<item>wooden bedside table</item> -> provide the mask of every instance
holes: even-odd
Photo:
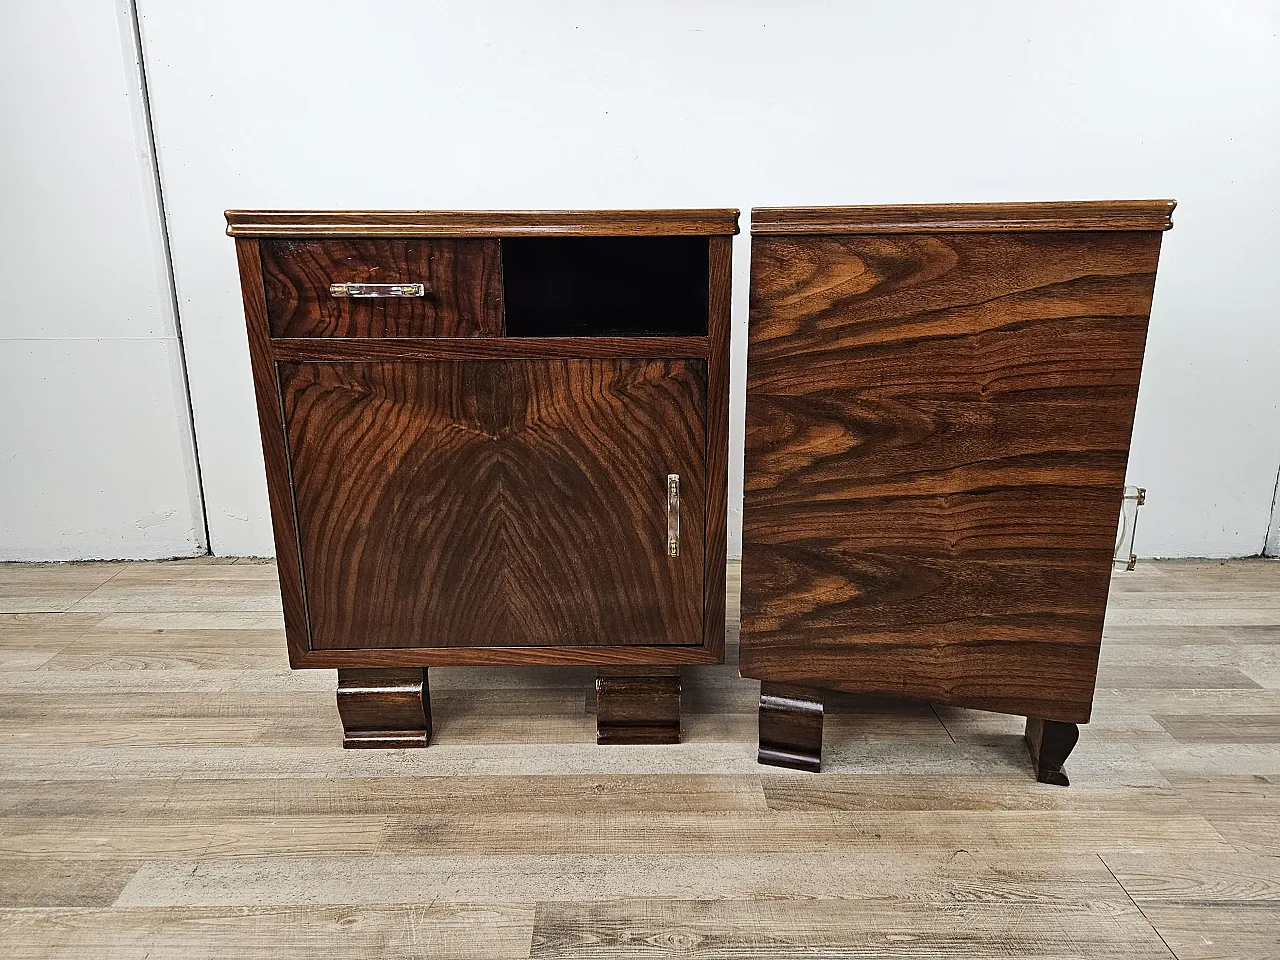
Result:
[[[1028,717],[1027,739],[1040,781],[1067,784],[1062,765],[1090,716],[1116,531],[1162,232],[1171,226],[1172,201],[760,209],[752,210],[751,304],[746,417],[741,674],[761,681],[760,761],[815,771],[821,766],[822,688],[908,696]]]
[[[598,664],[597,728],[599,743],[676,742],[679,738],[679,663],[722,663],[724,638],[730,257],[737,210],[582,212],[358,212],[227,211],[228,232],[236,241],[292,667],[336,668],[345,746],[426,746],[432,736],[427,667],[478,664]]]

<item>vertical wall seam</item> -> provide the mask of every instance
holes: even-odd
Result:
[[[182,384],[184,390],[203,533],[204,554],[213,554],[207,503],[194,411],[176,282],[163,187],[151,109],[145,54],[136,0],[126,0],[131,27],[138,72],[141,105],[151,172],[156,199],[170,303],[173,314]]]
[[[1280,469],[1278,469],[1276,482],[1272,492],[1271,509],[1260,555],[1267,556],[1275,555],[1269,552],[1273,537],[1276,533],[1276,524],[1277,516],[1280,511]],[[1278,538],[1276,546],[1280,546],[1280,538]]]

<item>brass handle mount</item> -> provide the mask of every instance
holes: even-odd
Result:
[[[402,297],[426,297],[426,286],[422,283],[342,283],[336,282],[329,285],[330,296],[342,298],[379,298]]]
[[[667,481],[667,556],[672,557],[678,557],[680,550],[680,479],[679,474],[668,474]]]

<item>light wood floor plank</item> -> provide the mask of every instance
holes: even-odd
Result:
[[[7,943],[5,956],[17,960],[76,958],[99,960],[178,960],[185,957],[223,960],[279,960],[283,958],[347,960],[362,958],[468,960],[508,960],[527,957],[534,915],[527,906],[427,905],[382,908],[366,906],[210,909],[0,910],[0,943]]]
[[[33,907],[103,907],[111,905],[137,871],[140,861],[88,859],[74,856],[30,858],[0,855],[0,908]]]
[[[987,776],[968,778],[949,776],[850,775],[828,774],[821,776],[773,776],[762,778],[763,792],[770,809],[782,811],[1071,811],[1143,811],[1151,815],[1200,813],[1179,792],[1169,785],[1081,782],[1065,790],[1009,776]]]
[[[1280,857],[1245,854],[1195,854],[1144,853],[1140,854],[1103,854],[1102,859],[1130,897],[1140,905],[1152,904],[1269,903],[1280,905]]]
[[[1272,960],[1280,956],[1280,907],[1270,903],[1248,904],[1215,904],[1145,905],[1142,912],[1179,960]]]
[[[858,854],[869,849],[919,851],[954,849],[987,852],[1017,848],[1043,855],[1077,849],[1100,851],[1139,851],[1167,845],[1186,850],[1231,852],[1235,849],[1201,816],[1184,814],[1154,817],[1143,812],[951,811],[943,818],[930,811],[883,812],[802,812],[728,813],[709,816],[673,812],[660,818],[610,811],[591,818],[537,814],[509,814],[501,816],[455,816],[436,819],[391,817],[386,838],[386,847],[407,852],[515,854],[522,853],[692,853],[723,854],[756,851]]]
[[[249,856],[265,854],[280,856],[343,852],[366,853],[379,850],[388,831],[386,818],[314,815],[288,817],[143,817],[131,816],[58,817],[14,816],[0,818],[0,857],[118,859]]]
[[[124,565],[111,563],[37,564],[0,563],[0,613],[12,614],[27,613],[56,613],[65,612],[115,576]]]
[[[36,811],[43,817],[131,816],[140,818],[293,817],[315,814],[346,816],[445,816],[475,814],[537,813],[594,816],[609,810],[651,814],[675,812],[725,813],[768,810],[759,776],[685,775],[616,775],[512,777],[421,777],[407,776],[378,778],[242,779],[174,779],[69,781],[0,781],[0,816],[24,816]]]
[[[577,904],[539,903],[537,911],[531,956],[540,960],[582,960],[600,958],[715,958],[766,956],[773,958],[863,958],[881,960],[892,958],[990,958],[994,956],[1028,958],[1169,958],[1171,954],[1138,910],[1126,900],[1042,904],[954,903],[944,912],[929,904],[824,902],[632,901]]]
[[[867,850],[854,857],[770,853],[699,855],[554,854],[301,857],[150,861],[142,866],[121,893],[116,905],[202,907],[252,905],[449,902],[584,902],[619,899],[832,900],[931,904],[940,910],[963,902],[1003,902],[1012,906],[1126,899],[1123,889],[1096,855],[1066,852],[1041,857],[1033,851],[987,856],[955,850],[925,853]]]

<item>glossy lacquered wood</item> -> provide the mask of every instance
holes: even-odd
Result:
[[[723,657],[730,234],[737,232],[737,211],[537,213],[347,212],[229,212],[227,229],[237,240],[292,666],[395,671],[464,664],[596,664],[639,671],[606,688],[603,736],[611,742],[678,738],[678,678],[654,673],[666,665],[720,662]],[[423,283],[426,296],[368,300],[331,296],[331,283]],[[530,335],[507,336],[503,238],[520,243],[520,295],[511,306]],[[600,268],[657,308],[679,303],[681,317],[648,316],[630,294],[613,316],[608,297],[624,295],[594,274],[580,278],[589,303],[577,295],[574,271]],[[671,473],[680,476],[680,546],[672,556],[667,541],[667,482]],[[649,725],[610,720],[609,703],[630,704]],[[562,237],[590,237],[590,265],[574,255],[580,245],[555,246]],[[682,278],[673,292],[652,288],[664,277]],[[516,237],[541,238],[531,259]],[[575,311],[559,320],[556,303]]]
[[[727,560],[729,395],[731,306],[730,302],[732,241],[729,236],[717,236],[709,240],[709,347],[707,371],[707,427],[705,495],[706,499],[705,532],[704,642],[719,651],[722,657],[726,630],[726,579],[718,574],[725,569]]]
[[[446,359],[455,360],[521,358],[711,358],[713,341],[707,337],[584,337],[492,338],[463,338],[345,339],[301,338],[270,341],[271,357],[278,361],[291,360],[341,361]]]
[[[910,696],[1058,721],[1081,722],[1089,719],[1119,509],[1160,241],[1157,205],[1075,205],[1053,216],[1038,207],[1042,229],[993,229],[998,207],[967,208],[974,220],[960,224],[956,207],[831,213],[829,222],[866,223],[865,232],[803,234],[818,217],[807,213],[785,230],[774,214],[753,241],[745,470],[742,673],[761,680]],[[1032,215],[1023,206],[1007,211],[1006,224],[1024,224]],[[1088,229],[1098,221],[1124,215],[1121,229]],[[906,221],[924,225],[912,234],[885,227]],[[1148,230],[1126,229],[1145,216],[1155,218]]]
[[[503,334],[501,263],[498,240],[358,237],[318,239],[270,239],[259,242],[271,336],[277,337],[391,338],[414,337],[494,337]],[[334,297],[329,289],[333,283],[424,284],[424,296],[376,298]]]
[[[278,364],[313,650],[412,647],[700,645],[702,640],[706,363],[698,360],[517,360]],[[672,473],[680,477],[681,519],[679,556],[667,556],[666,483]]]
[[[1069,787],[1069,780],[1063,769],[1066,760],[1079,740],[1079,729],[1077,724],[1028,717],[1026,722],[1025,739],[1031,757],[1037,782]]]
[[[819,690],[762,681],[759,708],[759,733],[758,762],[810,772],[820,772],[824,713],[823,693]]]
[[[337,704],[344,731],[344,748],[412,748],[429,746],[432,734],[432,722],[426,669],[344,669],[338,671]]]
[[[235,242],[263,457],[291,666],[299,666],[309,647],[306,628],[307,612],[303,586],[292,492],[292,480],[289,470],[262,275],[259,240],[238,238]]]
[[[752,212],[751,235],[847,235],[899,233],[963,233],[1089,231],[1159,231],[1171,229],[1174,200],[1133,200],[1127,201],[909,205],[753,208]]]
[[[712,209],[692,210],[670,209],[660,210],[562,211],[290,211],[226,210],[227,234],[238,237],[459,237],[550,236],[704,236],[738,234],[738,211],[734,209]]]
[[[670,744],[679,742],[681,734],[680,706],[681,686],[678,670],[672,667],[601,668],[596,678],[597,744]]]

